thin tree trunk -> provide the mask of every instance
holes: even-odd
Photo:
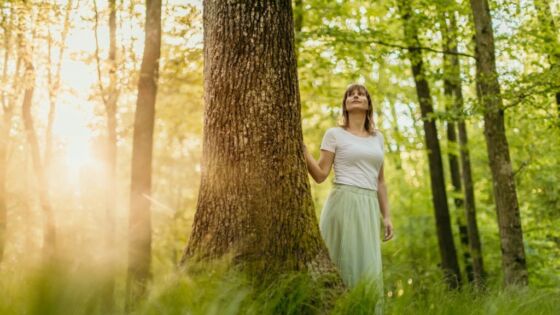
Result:
[[[63,28],[59,50],[58,59],[54,76],[52,72],[52,62],[51,53],[52,37],[49,27],[47,40],[48,44],[48,73],[47,78],[49,90],[48,92],[50,105],[49,108],[46,136],[46,143],[44,157],[44,161],[46,174],[49,174],[52,156],[52,131],[54,124],[56,112],[56,106],[58,93],[60,89],[61,73],[62,61],[63,63],[66,44],[66,39],[70,29],[70,18],[72,10],[72,0],[69,0],[66,5]]]
[[[395,159],[394,163],[397,170],[402,170],[402,161],[401,150],[402,152],[400,141],[403,137],[399,128],[398,117],[396,110],[396,106],[395,102],[388,102],[390,103],[389,107],[391,124],[393,131],[393,137],[395,140],[395,151],[392,150],[391,146],[388,146],[388,152],[396,154],[393,155]],[[387,83],[385,72],[386,63],[384,58],[380,58],[379,63],[379,79],[377,84],[380,91]]]
[[[456,221],[459,231],[459,235],[465,270],[468,282],[473,282],[474,278],[472,262],[469,247],[469,241],[467,227],[465,223],[464,201],[462,192],[461,175],[458,158],[459,154],[455,124],[453,118],[446,120],[447,130],[448,158],[451,180],[453,188],[453,196],[456,213]],[[444,64],[443,68],[445,107],[447,112],[453,116],[452,110],[454,101],[453,96],[455,82],[453,82],[453,65],[451,65],[451,58],[456,57],[450,54],[443,54]],[[443,45],[444,51],[450,51],[451,41],[446,19],[443,13],[440,22],[440,27],[443,40]]]
[[[474,190],[468,144],[468,136],[464,116],[460,115],[458,121],[459,147],[461,159],[462,174],[462,178],[464,186],[464,195],[465,211],[467,222],[467,228],[469,248],[471,256],[473,269],[473,280],[476,287],[480,287],[483,285],[485,276],[481,244],[477,223]],[[455,113],[462,113],[464,109],[464,101],[462,92],[460,63],[458,55],[450,55],[451,64],[450,75],[450,81],[453,92]],[[449,41],[449,50],[452,52],[458,52],[457,43],[457,24],[454,11],[449,14],[449,28],[450,32]]]
[[[202,169],[198,203],[191,236],[182,261],[218,258],[231,253],[234,263],[240,264],[257,275],[294,270],[310,271],[322,275],[336,273],[318,229],[303,152],[303,141],[294,39],[294,27],[290,0],[257,3],[249,0],[236,3],[206,0],[204,4],[205,110]]]
[[[116,255],[114,247],[115,237],[115,231],[116,191],[116,172],[117,142],[116,129],[117,125],[116,114],[117,103],[119,94],[117,84],[116,40],[116,13],[117,11],[116,0],[109,0],[108,4],[109,14],[108,24],[109,26],[109,50],[108,57],[109,71],[108,75],[109,79],[109,85],[106,90],[103,86],[102,74],[101,69],[99,51],[99,43],[97,34],[98,24],[98,16],[97,1],[93,1],[95,14],[95,42],[96,46],[95,55],[98,77],[98,84],[100,89],[101,97],[105,107],[107,119],[107,134],[105,154],[106,154],[105,195],[105,251],[108,273],[107,278],[102,290],[103,302],[106,311],[111,311],[114,307],[114,290],[115,282],[114,275],[115,271]]]
[[[495,62],[494,42],[491,17],[487,0],[470,0],[474,19],[477,65],[477,91],[480,102],[484,107],[484,133],[486,139],[489,163],[492,173],[494,194],[499,227],[504,275],[504,282],[507,286],[512,285],[528,285],[528,276],[523,241],[523,236],[515,183],[509,152],[509,148],[505,132],[503,101],[500,94],[500,87]]]
[[[43,256],[46,261],[50,261],[53,257],[56,246],[55,238],[56,239],[54,215],[47,188],[47,183],[43,165],[41,158],[38,140],[34,125],[31,111],[32,101],[35,85],[35,72],[31,54],[23,34],[21,34],[19,40],[20,51],[25,67],[25,75],[24,84],[25,88],[22,106],[22,117],[27,138],[30,148],[33,166],[38,181],[39,199],[45,218],[44,229],[43,252]]]
[[[550,47],[547,51],[547,56],[552,69],[560,67],[560,43],[558,39],[558,29],[555,24],[551,9],[549,0],[534,0],[533,2],[537,12],[538,19],[540,23],[541,29],[546,39],[546,44]],[[557,106],[558,116],[560,120],[560,90],[555,91],[555,98]]]
[[[130,208],[129,221],[129,254],[127,288],[127,308],[130,309],[137,298],[145,295],[147,283],[150,277],[151,251],[151,214],[150,210],[151,182],[153,136],[155,113],[155,106],[157,91],[157,82],[159,74],[159,63],[161,43],[161,0],[146,0],[145,39],[143,57],[140,72],[134,127],[131,178]]]
[[[420,105],[428,154],[433,203],[435,212],[436,226],[439,248],[442,261],[441,266],[444,272],[448,284],[451,288],[455,288],[459,286],[461,279],[451,227],[444,177],[440,146],[435,121],[432,116],[433,112],[433,108],[429,85],[424,73],[422,55],[420,50],[417,29],[412,20],[412,12],[409,5],[406,1],[399,0],[398,3],[404,25],[404,33],[409,45],[408,54],[416,87],[418,101]]]
[[[9,135],[11,124],[13,108],[9,96],[6,95],[6,90],[2,89],[1,96],[3,115],[0,124],[0,262],[2,262],[4,254],[6,241],[7,217],[6,184],[6,177],[8,157]],[[8,87],[8,64],[10,60],[12,51],[11,47],[12,29],[12,11],[10,6],[10,12],[2,22],[4,34],[4,52],[2,78],[2,86]],[[19,57],[18,64],[14,80],[17,82],[19,66]]]
[[[109,54],[109,82],[108,97],[106,105],[107,123],[107,164],[106,189],[106,218],[107,222],[106,247],[108,249],[110,273],[105,289],[107,305],[109,310],[113,308],[114,304],[114,292],[115,282],[113,268],[116,262],[116,253],[114,249],[115,235],[115,217],[117,201],[116,202],[117,190],[116,184],[117,182],[116,165],[117,161],[117,124],[116,112],[119,93],[117,85],[117,79],[116,40],[116,0],[109,0],[109,35],[110,39]]]
[[[401,153],[402,151],[400,142],[402,138],[402,134],[399,128],[398,120],[398,116],[396,110],[396,102],[390,102],[389,108],[391,115],[393,134],[394,139],[395,137],[395,149],[393,152],[390,146],[388,150],[390,153],[394,153],[395,161],[395,168],[398,170],[402,170],[402,158]]]

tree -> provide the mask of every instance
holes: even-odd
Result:
[[[460,244],[461,244],[466,275],[469,282],[474,281],[473,269],[469,247],[467,228],[465,221],[463,209],[464,201],[462,194],[461,174],[458,157],[457,142],[457,135],[455,123],[452,119],[445,120],[446,126],[448,153],[448,159],[451,181],[453,188],[453,197],[456,213],[456,220],[459,231]],[[449,55],[444,54],[444,85],[445,107],[447,112],[451,113],[453,98],[453,86],[450,80],[446,75],[449,75]],[[441,20],[443,26],[446,20]],[[444,37],[444,41],[449,39]],[[446,43],[444,46],[448,46]]]
[[[545,40],[545,46],[546,54],[552,69],[558,69],[560,66],[560,42],[558,39],[558,30],[554,21],[554,18],[551,11],[549,0],[534,0],[534,5],[537,11],[537,15],[542,33]],[[560,119],[560,90],[556,88],[555,97],[559,117]]]
[[[24,88],[24,92],[22,104],[22,118],[25,130],[27,140],[29,145],[33,166],[37,179],[39,198],[40,204],[45,217],[44,229],[43,233],[44,237],[43,244],[43,256],[46,261],[50,261],[54,256],[56,245],[56,227],[52,205],[49,194],[47,179],[45,172],[44,162],[41,157],[38,138],[35,128],[31,109],[33,102],[33,98],[36,76],[33,61],[33,50],[31,46],[33,45],[33,35],[30,42],[27,38],[26,33],[29,29],[26,13],[29,5],[24,3],[21,8],[18,8],[18,22],[20,29],[20,34],[18,34],[18,50],[23,62],[25,71],[23,83]]]
[[[64,20],[61,35],[61,40],[59,44],[58,59],[54,71],[53,71],[52,48],[54,42],[51,31],[51,27],[47,27],[47,52],[48,56],[47,65],[47,78],[48,88],[49,110],[47,124],[45,149],[44,152],[44,168],[47,175],[47,190],[50,190],[50,177],[48,176],[50,168],[53,148],[52,139],[52,132],[55,121],[57,99],[60,88],[61,74],[61,69],[66,46],[65,41],[70,29],[70,20],[72,9],[72,1],[68,0],[64,13]],[[56,17],[59,9],[55,3],[51,9]]]
[[[147,281],[150,276],[151,252],[151,227],[150,206],[152,158],[153,136],[155,113],[155,106],[157,91],[157,82],[159,74],[159,63],[161,44],[161,0],[146,0],[145,39],[143,57],[140,72],[134,124],[131,182],[129,226],[129,254],[127,288],[127,307],[131,307],[135,297],[144,295]]]
[[[116,34],[116,15],[117,11],[116,0],[109,0],[108,4],[109,14],[108,24],[109,28],[109,49],[107,61],[109,66],[108,75],[109,82],[107,87],[104,87],[99,50],[99,42],[97,33],[98,23],[98,16],[97,1],[94,1],[95,21],[95,41],[96,45],[95,56],[97,68],[99,91],[105,108],[107,119],[107,136],[105,148],[106,159],[105,190],[105,217],[106,223],[105,248],[110,270],[112,271],[115,260],[114,244],[115,238],[115,222],[117,178],[116,173],[117,151],[117,119],[116,115],[119,93],[117,85]],[[110,272],[104,288],[104,299],[108,308],[111,309],[113,305],[114,281],[112,272]]]
[[[414,22],[411,8],[409,3],[405,1],[399,0],[398,5],[402,18],[405,38],[408,45],[408,57],[410,62],[415,83],[418,101],[421,111],[425,136],[425,140],[428,154],[431,184],[434,207],[439,248],[442,262],[441,266],[444,272],[448,285],[453,288],[457,287],[461,281],[461,276],[458,264],[454,242],[452,233],[444,179],[443,166],[439,141],[435,121],[433,115],[433,110],[432,99],[428,82],[424,72],[422,56],[417,31],[417,26]]]
[[[457,121],[459,141],[459,150],[461,163],[461,171],[457,170],[453,171],[457,166],[450,166],[453,173],[460,173],[464,187],[464,198],[459,201],[455,201],[459,209],[464,206],[466,221],[466,235],[461,231],[461,238],[467,237],[467,244],[470,255],[470,259],[472,266],[471,275],[467,270],[468,281],[473,281],[476,286],[480,286],[483,282],[484,274],[482,252],[480,238],[477,224],[474,192],[467,131],[463,114],[464,104],[461,81],[461,73],[460,62],[457,54],[458,50],[457,45],[457,25],[454,11],[444,13],[445,17],[442,21],[443,34],[445,50],[453,54],[446,54],[445,72],[444,76],[445,80],[446,94],[448,94],[453,104],[449,109],[459,115]],[[461,193],[461,179],[454,178],[457,193]],[[454,127],[452,122],[448,122],[450,128],[454,131]],[[453,135],[449,141],[456,143],[455,137]],[[459,229],[463,229],[463,224],[461,224]]]
[[[206,0],[204,4],[205,109],[202,168],[199,196],[191,235],[182,261],[218,258],[231,253],[234,261],[259,274],[293,270],[312,271],[326,274],[334,271],[325,246],[320,235],[310,191],[310,186],[303,154],[303,141],[300,112],[300,103],[294,42],[294,25],[290,0],[257,2],[249,1],[224,2]]]
[[[504,272],[504,281],[506,285],[527,285],[528,279],[526,261],[523,243],[523,236],[516,190],[516,186],[509,153],[509,147],[505,132],[504,117],[505,111],[500,91],[500,86],[496,69],[492,21],[487,0],[470,0],[472,12],[474,18],[477,65],[477,92],[479,100],[484,109],[484,133],[486,141],[490,169],[492,174],[493,186],[500,236],[502,256],[502,264]]]
[[[2,89],[1,101],[2,107],[2,120],[0,120],[0,263],[2,260],[6,243],[7,215],[6,184],[6,178],[10,137],[10,131],[12,124],[12,119],[14,108],[15,96],[19,92],[20,80],[21,59],[19,55],[17,58],[15,73],[9,74],[8,69],[8,65],[12,57],[13,50],[12,48],[14,20],[14,13],[13,6],[10,6],[8,12],[2,15],[1,25],[4,33],[4,52],[2,76],[2,85],[6,87],[10,86],[11,92],[7,89]],[[11,85],[9,83],[9,77],[12,77]]]

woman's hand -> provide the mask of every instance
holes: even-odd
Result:
[[[309,173],[316,182],[319,183],[323,182],[328,176],[334,162],[334,152],[327,151],[325,150],[321,150],[319,161],[316,161],[311,153],[307,149],[306,145],[303,143],[303,151],[305,160],[307,167]]]
[[[385,229],[384,237],[383,241],[387,241],[393,238],[394,234],[393,230],[393,226],[390,218],[385,218],[384,217],[383,222]]]

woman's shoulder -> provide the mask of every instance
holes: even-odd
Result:
[[[375,133],[375,137],[376,141],[377,141],[382,145],[380,146],[384,146],[385,141],[383,133],[380,129],[374,129]]]
[[[330,127],[324,132],[327,133],[332,134],[336,134],[340,132],[342,129],[343,131],[342,127],[338,126],[332,126],[334,127]]]

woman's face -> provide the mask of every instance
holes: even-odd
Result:
[[[347,96],[345,104],[347,112],[358,111],[364,111],[364,112],[368,110],[368,100],[365,92],[361,89],[353,89]]]

